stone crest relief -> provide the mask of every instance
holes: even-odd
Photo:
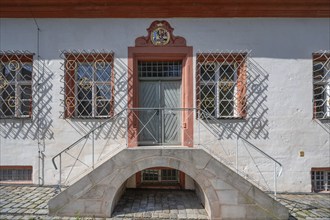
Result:
[[[157,20],[157,21],[152,22],[150,26],[147,30],[149,35],[145,36],[139,37],[135,40],[135,46],[155,46],[159,47],[164,46],[186,46],[186,40],[182,37],[173,35],[173,30],[174,30],[167,21],[162,20],[162,21]]]

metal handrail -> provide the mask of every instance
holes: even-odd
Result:
[[[98,129],[102,127],[107,123],[115,118],[124,112],[127,109],[123,109],[123,110],[117,113],[109,118],[101,124],[100,125],[96,127],[91,130],[86,134],[69,146],[60,152],[52,158],[52,163],[56,170],[58,169],[55,162],[55,159],[60,156],[63,152],[65,152],[69,150],[75,146],[80,142],[85,139],[89,137],[90,133],[91,134]]]
[[[245,138],[243,137],[239,134],[233,130],[229,128],[225,128],[227,129],[241,139],[248,144],[253,148],[265,156],[273,161],[280,166],[280,170],[278,176],[278,177],[281,176],[283,168],[282,164],[274,158],[272,157],[268,154],[263,151],[259,148],[257,147]],[[209,113],[204,110],[200,109],[196,109],[204,113],[210,118],[213,120],[211,121],[218,121],[218,119],[213,116]]]
[[[72,144],[57,154],[52,158],[52,162],[56,170],[58,169],[55,161],[59,156],[60,164],[60,185],[61,183],[61,167],[62,159],[61,155],[76,146],[77,144],[86,139],[98,129],[103,127],[107,123],[111,121],[116,118],[124,112],[127,111],[132,111],[155,110],[171,110],[176,111],[189,110],[196,111],[196,115],[199,111],[199,114],[195,116],[198,120],[202,120],[204,118],[213,122],[219,122],[219,119],[213,116],[208,112],[204,110],[197,108],[166,108],[157,107],[153,108],[126,108],[122,110],[108,119],[98,126],[92,129],[86,134],[80,138]],[[276,178],[281,176],[283,168],[282,164],[274,158],[260,149],[238,133],[230,128],[223,128],[228,130],[233,134],[237,136],[237,138],[243,140],[247,145],[247,146],[251,147],[255,150],[274,162],[274,193],[276,197]],[[276,171],[276,165],[280,166],[279,172]],[[238,158],[236,158],[236,169],[238,173],[237,166]],[[216,127],[215,131],[219,131],[219,126],[214,126]],[[215,137],[220,138],[216,134],[212,132]],[[220,122],[220,126],[224,126],[221,124]],[[94,167],[94,161],[93,163],[93,169]],[[250,153],[250,157],[252,157],[251,155]]]

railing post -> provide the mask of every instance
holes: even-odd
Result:
[[[198,122],[198,145],[200,146],[201,145],[200,134],[201,133],[200,128],[200,121],[201,119],[200,110],[196,110],[198,111],[197,115],[198,113],[198,118],[197,116]]]
[[[274,196],[276,200],[277,192],[277,180],[276,167],[276,163],[274,160]]]
[[[95,160],[94,162],[95,157],[95,153],[94,142],[94,129],[92,132],[92,168],[94,171]]]
[[[239,138],[237,135],[236,146],[236,173],[238,173],[238,142]]]
[[[161,120],[160,118],[161,126],[161,137],[160,142],[161,140],[161,145],[164,145],[165,141],[165,121],[164,123],[165,117],[165,109],[163,108],[158,110],[162,112],[160,114]]]
[[[128,129],[129,117],[129,109],[126,109],[126,126],[125,130],[126,134],[126,148],[128,148],[128,131],[129,127]]]
[[[61,188],[62,176],[61,178],[62,174],[62,162],[61,153],[59,156],[60,165],[59,166],[59,189],[61,189]]]

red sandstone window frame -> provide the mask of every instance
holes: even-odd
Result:
[[[28,119],[32,118],[33,108],[33,67],[33,58],[34,54],[28,53],[29,54],[23,53],[11,53],[7,54],[3,52],[0,56],[0,75],[1,79],[0,88],[1,100],[0,102],[6,102],[6,100],[2,98],[3,93],[1,90],[5,89],[5,87],[10,86],[14,86],[14,96],[13,101],[9,103],[9,100],[7,100],[7,104],[3,104],[10,108],[14,108],[14,113],[7,115],[3,114],[2,109],[1,112],[0,119],[15,118],[19,119],[23,119],[27,118]],[[11,72],[15,72],[14,77],[13,75],[13,80],[7,81],[4,76],[2,72],[6,67],[2,65],[4,64],[8,65],[12,62],[16,62],[18,69]],[[27,64],[31,65],[31,80],[22,80],[18,79],[22,69],[23,69],[22,64]],[[23,86],[30,86],[30,98],[26,100],[19,97],[23,90],[19,90]],[[28,109],[28,114],[23,114],[21,109],[23,101],[28,101],[29,111]],[[2,108],[3,103],[2,103],[0,107]]]
[[[196,67],[198,64],[209,63],[228,63],[237,65],[236,78],[237,78],[235,100],[235,107],[236,107],[235,111],[236,113],[231,116],[223,117],[219,114],[215,116],[215,118],[222,119],[245,119],[247,116],[247,76],[246,59],[247,53],[213,53],[209,54],[199,53],[195,56],[197,57],[197,62]],[[196,105],[198,109],[202,109],[201,87],[202,83],[201,82],[201,67],[196,72]]]
[[[64,102],[65,108],[65,112],[64,117],[74,119],[99,119],[112,117],[114,114],[114,97],[115,99],[114,92],[115,92],[114,87],[114,54],[112,53],[108,54],[104,53],[99,53],[95,54],[90,53],[84,54],[86,53],[78,54],[80,55],[69,53],[65,53],[65,61],[64,65],[65,73],[64,81],[65,79],[65,104]],[[78,63],[94,63],[101,60],[103,62],[110,64],[110,69],[111,67],[110,74],[111,74],[110,79],[106,85],[110,85],[110,99],[109,103],[110,107],[109,114],[100,116],[95,114],[95,110],[93,110],[92,115],[87,117],[76,114],[78,108],[76,99],[77,91],[69,88],[74,87],[79,83],[74,79],[76,79],[75,75],[77,70]],[[91,105],[95,105],[96,100],[94,98]],[[68,68],[68,66],[74,66],[74,68]],[[93,84],[93,88],[94,88],[96,84]],[[96,107],[94,106],[93,109]],[[94,72],[93,75],[94,78]],[[74,97],[74,99],[71,98]]]

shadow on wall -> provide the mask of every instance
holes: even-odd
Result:
[[[319,126],[325,131],[329,134],[330,134],[330,119],[325,119],[321,120],[313,120],[316,121]]]
[[[255,61],[251,57],[247,61],[247,70],[248,74],[247,85],[247,110],[248,114],[246,119],[235,119],[221,120],[216,122],[215,124],[218,128],[217,129],[217,136],[221,139],[236,139],[236,135],[232,131],[236,132],[238,134],[243,138],[248,139],[268,139],[269,137],[267,113],[268,112],[267,101],[267,92],[269,77],[269,73],[264,69]]]
[[[120,58],[115,58],[114,71],[114,96],[114,115],[119,113],[126,108],[127,104],[127,66]],[[65,94],[64,69],[61,78],[61,85],[63,85],[61,89],[61,94],[63,98],[60,103],[63,110],[60,114],[60,117],[64,119],[76,132],[82,136],[104,123],[107,119],[102,120],[98,119],[73,119],[65,118],[64,110],[65,108],[64,104]],[[124,138],[126,134],[125,127],[126,129],[126,122],[125,113],[118,116],[120,117],[113,120],[113,123],[110,121],[104,125],[101,129],[97,129],[94,134],[95,140],[100,139],[117,139]]]
[[[42,139],[42,140],[49,139],[54,139],[54,134],[52,130],[52,121],[51,114],[52,106],[51,108],[52,98],[51,91],[54,86],[50,83],[54,73],[49,69],[47,67],[46,63],[41,59],[33,61],[33,84],[32,88],[33,110],[32,119],[2,119],[0,122],[1,129],[0,133],[1,137],[9,139],[29,139],[33,140]]]

